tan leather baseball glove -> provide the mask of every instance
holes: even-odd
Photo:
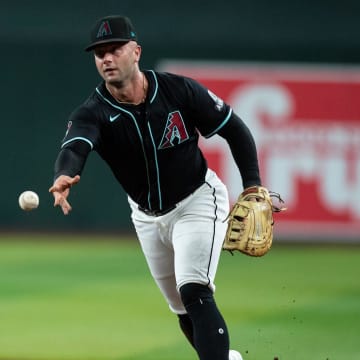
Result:
[[[232,208],[228,216],[228,226],[223,245],[223,249],[231,252],[237,250],[248,255],[257,257],[265,255],[271,248],[273,237],[273,227],[274,223],[273,216],[273,212],[278,212],[287,209],[283,207],[278,207],[273,205],[272,197],[276,197],[280,203],[284,203],[279,194],[268,191],[265,187],[259,186],[253,186],[244,190],[240,195],[238,199]]]

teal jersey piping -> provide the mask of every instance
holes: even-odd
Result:
[[[150,196],[150,186],[149,169],[148,162],[144,146],[143,138],[135,118],[133,114],[125,109],[121,107],[114,104],[109,100],[102,95],[98,88],[96,88],[96,92],[101,96],[101,98],[115,108],[129,115],[133,121],[135,125],[138,135],[139,136],[145,161],[147,174],[147,178],[149,190],[148,199],[149,208],[151,211]]]
[[[157,151],[156,146],[154,140],[151,129],[150,125],[148,122],[148,127],[152,143],[154,152],[155,163],[156,167],[157,183],[158,192],[159,202],[159,209],[162,210],[162,198],[160,181],[159,166],[158,167]]]
[[[209,134],[204,136],[205,138],[209,138],[215,134],[227,123],[230,118],[232,113],[232,109],[231,108],[228,114],[224,120],[214,131]]]
[[[92,150],[94,146],[93,147],[93,143],[88,139],[83,137],[76,137],[72,138],[64,142],[61,146],[61,148],[62,148],[69,143],[77,140],[83,141],[89,144],[91,148],[91,150]]]
[[[158,91],[158,82],[155,72],[152,70],[150,70],[150,71],[154,78],[155,83],[155,87],[153,95],[150,100],[150,104],[151,103],[154,101]]]

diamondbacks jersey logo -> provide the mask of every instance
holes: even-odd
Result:
[[[109,22],[107,21],[103,21],[100,26],[97,34],[97,38],[103,37],[109,35],[113,34],[112,33]]]
[[[189,138],[183,119],[181,115],[180,111],[175,111],[170,113],[169,113],[164,133],[160,144],[158,149],[163,149],[171,147],[181,143],[185,141]]]

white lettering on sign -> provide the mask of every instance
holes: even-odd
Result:
[[[325,207],[336,213],[347,211],[355,218],[360,218],[360,125],[342,120],[330,119],[326,122],[313,119],[302,120],[294,117],[296,104],[289,90],[280,84],[254,84],[245,86],[241,86],[233,92],[228,101],[249,126],[257,142],[258,150],[262,155],[266,186],[275,191],[279,188],[289,207],[294,206],[300,202],[299,195],[294,188],[297,179],[312,180],[319,183],[320,199]],[[230,189],[234,188],[232,183]]]

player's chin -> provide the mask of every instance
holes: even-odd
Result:
[[[115,86],[120,83],[118,75],[114,73],[105,73],[103,79],[108,83]]]
[[[106,83],[115,87],[121,87],[122,82],[120,81],[119,81],[118,77],[108,77],[104,78],[104,79]]]

